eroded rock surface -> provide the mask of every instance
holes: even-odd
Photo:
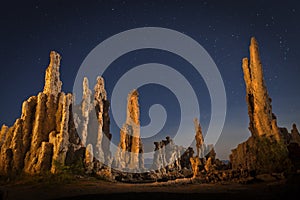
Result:
[[[196,134],[195,136],[197,152],[196,156],[202,158],[204,157],[204,141],[203,137],[202,130],[199,120],[196,118],[195,117],[194,122],[195,130]]]
[[[242,62],[242,66],[244,74],[244,78],[246,86],[246,99],[248,107],[248,113],[250,120],[249,125],[249,129],[253,136],[260,136],[264,135],[272,137],[279,141],[281,139],[278,128],[276,122],[276,117],[272,112],[271,99],[268,94],[267,90],[263,76],[262,66],[259,54],[258,44],[255,38],[251,38],[251,43],[249,48],[250,54],[250,61],[248,58],[244,58]]]
[[[65,165],[65,161],[68,154],[73,154],[69,151],[77,151],[80,147],[80,140],[77,135],[71,111],[72,95],[61,92],[61,88],[62,84],[59,77],[59,69],[61,56],[56,52],[52,51],[50,54],[50,63],[46,71],[45,78],[45,83],[44,90],[36,96],[31,97],[23,103],[21,117],[17,119],[13,126],[9,128],[5,126],[2,127],[0,137],[0,174],[5,175],[17,175],[23,172],[30,174],[39,174],[50,170],[54,173],[58,172],[61,166]]]
[[[236,169],[240,168],[245,170],[256,171],[259,173],[279,171],[283,170],[288,167],[288,163],[287,156],[288,154],[283,135],[281,132],[282,128],[278,128],[275,115],[272,113],[271,98],[269,97],[263,76],[263,71],[257,42],[255,38],[251,38],[251,41],[249,49],[250,53],[250,61],[247,57],[243,59],[242,65],[246,87],[246,100],[248,107],[248,113],[250,121],[249,124],[249,129],[251,132],[251,137],[246,141],[238,145],[236,149],[232,150],[232,154],[230,156],[230,160],[232,164],[232,168]]]
[[[159,142],[154,142],[155,147],[154,151],[154,155],[153,162],[151,169],[156,170],[162,173],[163,174],[167,173],[170,171],[180,171],[182,167],[180,163],[180,160],[181,156],[184,152],[184,148],[179,146],[175,144],[171,138],[167,136],[166,139]]]
[[[46,71],[45,79],[45,83],[43,93],[49,96],[49,95],[53,95],[55,98],[61,91],[62,83],[60,79],[60,72],[59,72],[61,57],[57,52],[53,51],[51,51],[50,54],[50,63]]]
[[[109,166],[111,166],[112,160],[112,158],[110,150],[110,143],[112,136],[110,132],[110,125],[109,108],[110,104],[108,100],[107,101],[107,96],[105,88],[105,83],[103,78],[101,77],[97,77],[97,82],[94,88],[94,106],[95,112],[98,122],[97,140],[96,145],[96,158],[101,161],[99,162],[104,162]]]
[[[293,124],[291,132],[290,140],[289,143],[294,143],[298,144],[299,147],[300,145],[300,135],[298,130],[296,124]]]
[[[144,169],[143,148],[142,142],[140,136],[140,120],[139,122],[140,113],[138,99],[138,90],[133,90],[128,94],[127,103],[127,114],[126,121],[120,131],[120,141],[118,149],[116,153],[115,160],[115,167],[121,169],[127,168],[132,171]]]

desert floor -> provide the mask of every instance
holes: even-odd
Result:
[[[299,177],[286,180],[248,184],[228,183],[208,184],[192,183],[187,179],[179,183],[177,182],[145,183],[137,184],[117,183],[93,179],[84,179],[63,184],[36,183],[32,183],[16,182],[12,183],[0,184],[0,190],[3,194],[2,199],[14,200],[25,199],[39,200],[54,199],[76,199],[80,200],[89,199],[120,199],[124,200],[129,199],[140,199],[138,200],[150,199],[234,199],[298,199],[300,191]],[[291,196],[296,195],[296,197]]]

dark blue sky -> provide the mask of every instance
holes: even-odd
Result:
[[[287,127],[290,131],[292,123],[300,124],[300,97],[299,93],[300,77],[300,64],[298,60],[300,56],[300,28],[299,24],[300,14],[300,7],[297,1],[189,1],[184,0],[170,1],[53,1],[21,1],[17,3],[2,3],[0,10],[1,31],[0,36],[1,45],[0,56],[1,62],[0,85],[1,93],[0,116],[0,124],[12,125],[15,119],[20,116],[22,102],[30,96],[35,95],[43,89],[44,79],[44,73],[49,61],[49,54],[51,50],[56,50],[62,55],[61,70],[61,79],[63,83],[63,91],[72,92],[73,85],[77,71],[86,56],[94,47],[107,38],[122,31],[134,28],[147,26],[162,27],[176,30],[190,36],[201,44],[214,60],[222,76],[225,86],[227,98],[227,116],[223,132],[216,146],[218,157],[226,159],[231,149],[244,140],[249,136],[247,109],[245,98],[245,89],[241,65],[241,59],[248,56],[248,48],[251,36],[255,36],[259,44],[265,78],[269,93],[272,99],[273,111],[277,116],[279,125]],[[115,79],[112,74],[117,74],[133,66],[150,62],[164,63],[177,69],[187,76],[191,82],[197,82],[197,94],[200,99],[201,121],[204,130],[206,130],[210,115],[210,102],[207,90],[201,78],[195,77],[193,72],[188,65],[181,59],[172,54],[161,51],[143,51],[126,54],[111,65],[118,71],[108,70],[104,77],[107,81],[107,89],[110,96]],[[155,99],[149,92],[149,86],[140,89],[141,119],[143,125],[149,122],[147,109],[151,104],[160,102],[168,109],[176,114],[176,100],[170,100],[164,95],[174,98],[165,88],[154,85],[150,91],[156,91]],[[176,118],[170,117],[168,122],[169,128],[166,132],[176,129]],[[112,121],[112,132],[116,139],[119,134],[117,129]]]

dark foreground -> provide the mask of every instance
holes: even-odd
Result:
[[[115,183],[98,180],[81,180],[73,182],[67,184],[32,183],[31,184],[19,182],[19,183],[1,185],[0,190],[2,194],[0,199],[16,200],[21,199],[43,200],[50,199],[70,199],[79,200],[92,199],[119,199],[123,200],[130,199],[137,199],[141,200],[150,199],[160,200],[165,199],[253,199],[298,199],[300,192],[300,187],[299,176],[285,180],[247,184],[227,183],[208,184],[190,183],[189,178],[182,182],[171,182],[157,183],[135,184]]]

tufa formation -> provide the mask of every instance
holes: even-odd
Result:
[[[16,120],[13,126],[9,128],[4,125],[1,130],[1,137],[0,147],[1,151],[0,158],[0,173],[3,175],[8,175],[12,176],[17,175],[23,172],[30,174],[37,174],[49,171],[53,173],[58,172],[63,165],[75,162],[72,156],[80,151],[81,147],[80,143],[80,139],[77,135],[72,115],[72,95],[61,92],[61,88],[62,84],[59,75],[59,69],[61,56],[53,50],[50,54],[50,63],[46,71],[45,80],[45,86],[43,91],[36,96],[31,97],[22,104],[22,114],[20,118]]]
[[[110,132],[110,120],[109,113],[110,105],[105,88],[103,77],[97,77],[96,84],[91,91],[88,78],[84,78],[82,85],[83,89],[81,102],[76,106],[73,94],[66,94],[61,91],[62,85],[59,72],[61,57],[55,50],[50,53],[50,62],[45,74],[45,83],[43,92],[29,98],[22,104],[22,114],[11,127],[3,125],[0,131],[0,177],[15,177],[24,173],[32,175],[37,174],[51,173],[56,174],[75,167],[77,172],[79,167],[81,172],[88,174],[126,182],[165,181],[180,178],[192,178],[202,183],[214,183],[222,181],[249,182],[260,179],[268,174],[274,178],[274,172],[283,172],[300,169],[300,134],[294,123],[290,132],[285,128],[278,127],[276,117],[273,113],[271,102],[264,79],[257,41],[251,37],[250,50],[250,58],[243,58],[242,65],[246,90],[246,100],[248,107],[250,137],[231,151],[230,163],[226,164],[217,158],[213,146],[205,144],[201,126],[198,119],[194,119],[195,132],[196,156],[192,147],[184,147],[176,145],[170,137],[158,142],[154,142],[155,148],[152,165],[149,170],[144,167],[143,146],[140,134],[140,111],[138,99],[139,95],[137,90],[133,90],[128,94],[127,103],[127,113],[126,120],[120,132],[120,142],[113,158],[110,151],[110,144],[112,136]]]
[[[197,153],[197,157],[203,158],[204,156],[204,140],[203,138],[202,129],[198,119],[196,117],[194,120],[195,131],[196,133],[195,137]]]
[[[277,125],[275,116],[272,112],[271,99],[268,94],[263,77],[263,73],[262,66],[259,55],[259,51],[257,42],[255,38],[251,38],[251,43],[249,48],[250,54],[250,62],[247,57],[242,60],[242,66],[244,74],[244,78],[246,86],[246,99],[248,107],[248,113],[250,120],[249,125],[249,129],[254,137],[259,136],[273,137],[278,141],[282,140]]]
[[[244,79],[246,87],[246,100],[248,107],[248,113],[250,121],[249,124],[249,128],[251,135],[248,140],[238,145],[236,149],[232,150],[232,154],[230,156],[230,161],[234,170],[240,169],[254,172],[259,174],[261,173],[280,172],[291,169],[290,153],[288,150],[289,145],[295,140],[296,144],[299,137],[299,133],[297,133],[295,124],[293,127],[292,134],[288,133],[287,129],[278,127],[276,117],[272,112],[271,99],[268,94],[266,86],[263,77],[262,65],[260,59],[258,45],[255,38],[251,38],[251,41],[249,49],[250,53],[250,61],[247,57],[242,60],[242,66],[244,74]]]
[[[93,154],[96,159],[102,163],[104,163],[110,167],[112,159],[110,151],[110,142],[112,135],[110,131],[109,104],[104,86],[104,79],[101,77],[97,77],[97,81],[93,92],[89,89],[89,83],[87,78],[85,77],[83,81],[83,87],[82,100],[80,105],[74,105],[75,120],[77,125],[77,130],[78,130],[82,140],[81,143],[84,146],[92,145]],[[87,134],[89,133],[97,133],[95,134]]]
[[[73,105],[73,98],[72,94],[66,94],[61,91],[62,84],[59,71],[61,57],[56,51],[51,51],[50,56],[50,63],[46,71],[44,90],[37,95],[31,97],[23,103],[21,117],[17,119],[12,127],[2,126],[0,134],[0,175],[11,177],[17,176],[23,173],[29,174],[58,173],[64,169],[64,166],[82,166],[83,170],[92,171],[99,171],[102,167],[94,164],[95,157],[103,163],[111,163],[112,160],[109,149],[109,143],[111,136],[109,126],[109,104],[104,87],[104,79],[99,76],[93,94],[89,88],[87,77],[83,81],[83,96],[80,106]],[[96,139],[87,133],[97,130],[97,137]],[[95,98],[92,102],[92,96]],[[89,141],[96,141],[94,143]]]
[[[120,142],[116,153],[115,160],[115,167],[119,169],[128,169],[133,172],[142,170],[144,169],[143,146],[140,136],[140,120],[139,122],[140,113],[138,99],[138,90],[133,90],[128,94],[127,103],[127,112],[126,121],[120,131]]]

